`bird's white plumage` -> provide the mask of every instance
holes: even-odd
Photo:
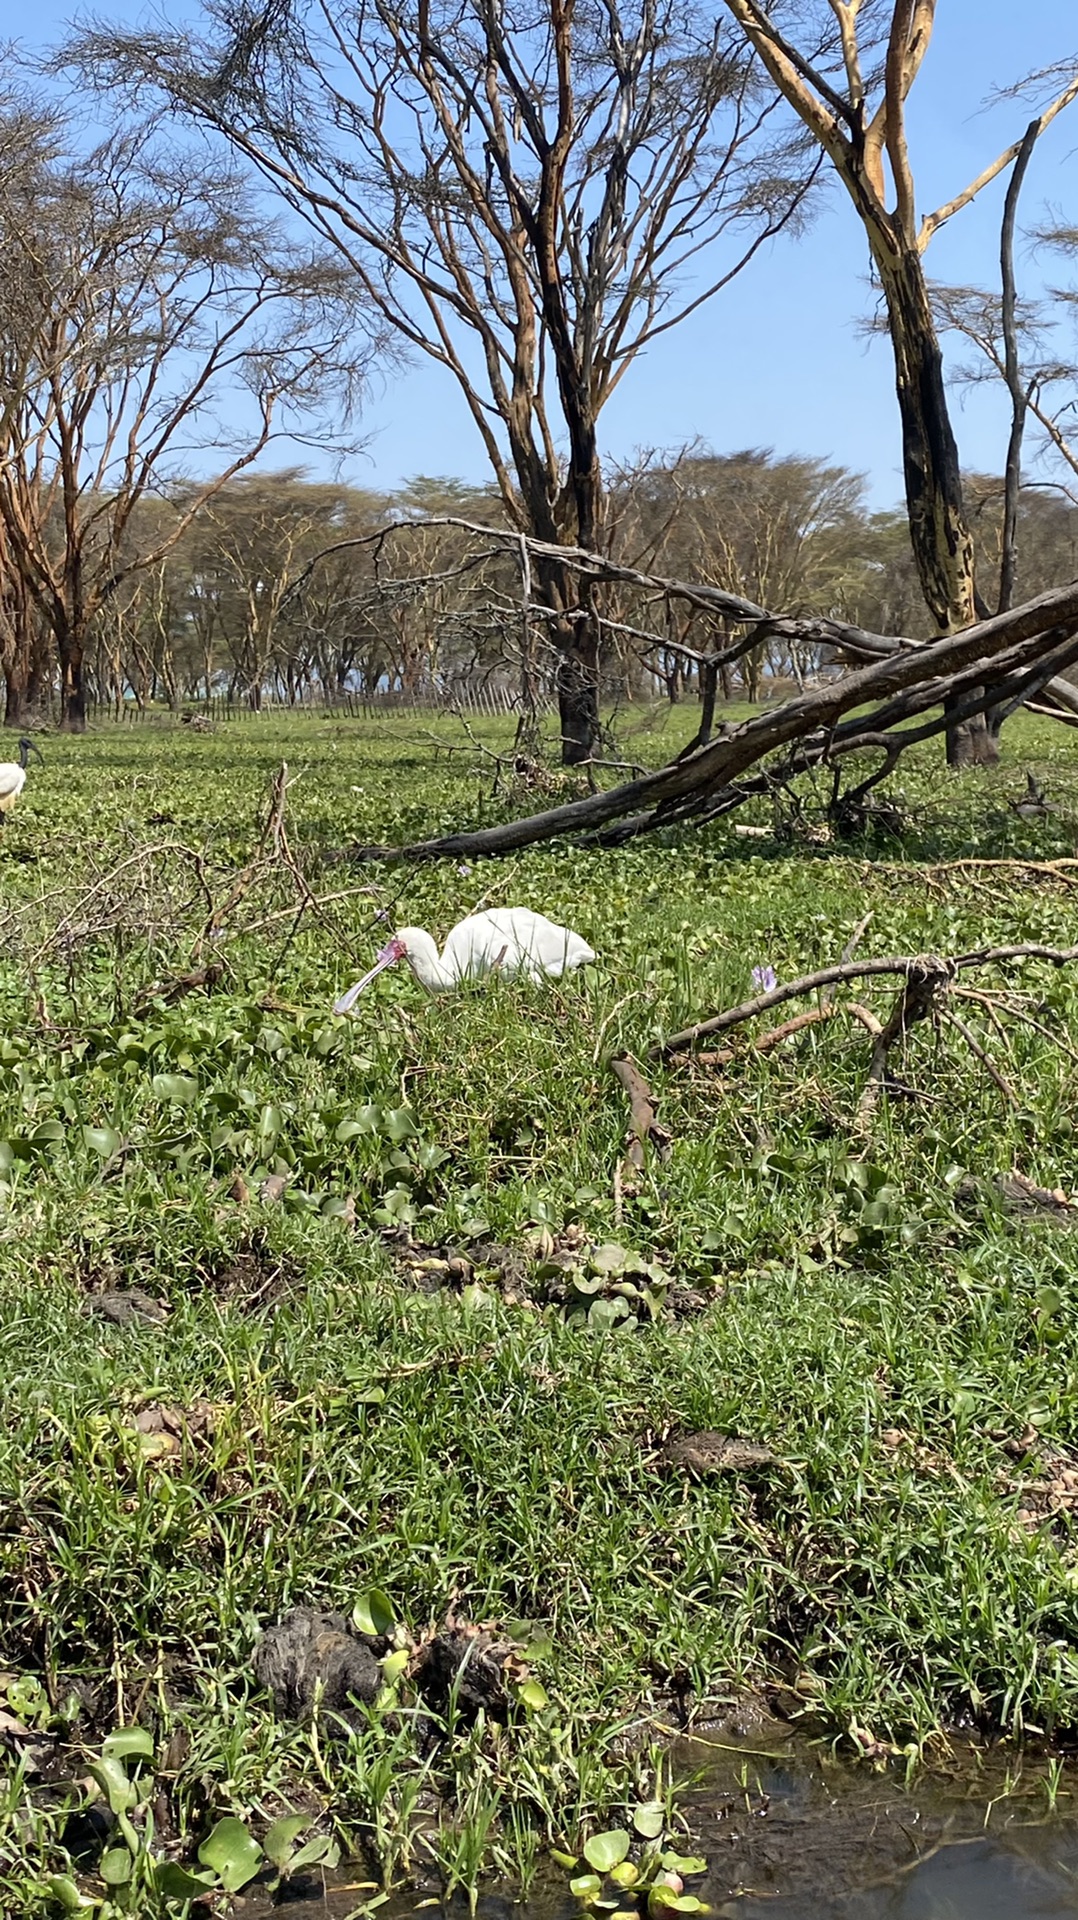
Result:
[[[18,762],[0,762],[0,814],[5,813],[14,806],[20,795],[26,782],[28,758],[32,752],[39,761],[43,757],[34,742],[23,736],[18,743]]]
[[[0,763],[0,812],[5,812],[14,805],[22,791],[26,780],[26,770],[15,762]]]
[[[400,959],[406,959],[417,979],[432,991],[439,991],[496,970],[506,976],[521,974],[534,980],[560,976],[595,959],[594,951],[579,935],[526,908],[502,908],[469,915],[450,932],[440,956],[434,938],[422,928],[404,928],[396,932],[379,955],[374,967],[336,1002],[334,1012],[348,1013],[365,986],[383,969]]]

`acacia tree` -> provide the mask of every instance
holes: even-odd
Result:
[[[930,44],[937,0],[890,0],[887,31],[862,45],[858,22],[862,0],[811,0],[808,17],[818,53],[807,54],[785,36],[776,9],[761,0],[724,0],[725,6],[787,100],[833,166],[862,224],[886,305],[901,422],[906,501],[911,539],[922,591],[940,634],[971,625],[977,616],[973,542],[963,497],[959,458],[946,395],[941,355],[923,257],[933,235],[1007,168],[1078,93],[1078,79],[1072,77],[1021,138],[1004,150],[973,181],[934,211],[920,218],[906,128],[906,104]],[[975,720],[948,728],[948,756],[952,763],[995,757],[982,714]],[[880,54],[877,72],[865,64]],[[865,16],[872,23],[879,9],[868,8]]]
[[[301,412],[306,420],[332,397],[339,420],[349,412],[367,350],[358,344],[356,290],[338,262],[298,248],[258,214],[233,164],[198,166],[129,132],[78,158],[64,148],[64,128],[32,118],[14,102],[2,124],[0,147],[16,151],[20,164],[0,170],[0,320],[3,324],[3,408],[0,414],[0,520],[5,564],[53,636],[61,681],[61,724],[76,732],[85,726],[84,662],[94,622],[133,574],[156,567],[209,499],[264,450],[280,421]],[[162,489],[168,473],[196,458],[210,465],[209,477],[165,494],[166,510],[149,516],[138,509]]]
[[[754,56],[693,0],[609,0],[601,7],[547,0],[278,0],[254,10],[247,0],[215,0],[209,31],[83,33],[71,54],[99,83],[158,89],[184,116],[216,130],[343,254],[368,297],[402,341],[452,374],[481,437],[509,522],[540,541],[604,549],[605,507],[598,427],[603,407],[640,351],[715,293],[801,208],[812,171],[802,141],[772,134],[776,103]],[[563,757],[570,763],[588,758],[598,737],[599,630],[592,582],[579,582],[551,555],[537,563],[548,636],[556,648]]]

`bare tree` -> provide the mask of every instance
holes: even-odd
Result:
[[[820,0],[808,10],[814,49],[807,54],[786,37],[778,11],[761,0],[724,0],[726,8],[834,169],[862,223],[886,305],[902,430],[906,501],[915,559],[925,599],[941,634],[971,624],[977,616],[973,544],[963,498],[959,457],[948,408],[941,355],[922,257],[933,235],[1022,154],[1023,139],[1011,144],[970,183],[934,211],[919,218],[913,169],[907,138],[906,103],[929,48],[936,0],[888,0],[886,31],[876,36],[871,29],[881,10],[867,8],[868,41],[859,34],[860,0]],[[973,722],[948,728],[948,754],[953,763],[995,756],[982,715]],[[1070,77],[1023,138],[1031,142],[1078,94],[1078,77]]]
[[[480,433],[509,523],[547,545],[605,546],[605,507],[598,427],[603,407],[640,351],[726,285],[765,241],[798,215],[813,171],[801,141],[772,135],[776,103],[754,56],[693,0],[609,0],[600,8],[565,0],[402,0],[279,0],[256,11],[244,0],[216,0],[209,34],[96,31],[80,35],[71,56],[102,83],[157,88],[181,113],[216,130],[343,254],[365,291],[399,338],[452,374]],[[563,757],[571,764],[589,757],[597,738],[599,633],[592,582],[575,580],[550,553],[538,568],[557,656]]]
[[[340,419],[348,414],[366,352],[357,346],[355,288],[338,263],[296,248],[256,211],[233,165],[199,166],[130,132],[79,158],[63,147],[64,128],[34,124],[16,102],[0,120],[0,145],[17,150],[20,163],[0,174],[0,316],[3,322],[3,410],[0,414],[0,514],[6,563],[54,637],[60,672],[62,725],[76,731],[85,725],[84,661],[94,621],[134,572],[155,567],[209,499],[266,448],[280,419],[311,418],[331,395]],[[179,466],[209,462],[209,476],[168,495],[172,512],[140,517],[138,510]]]

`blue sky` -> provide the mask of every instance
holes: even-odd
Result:
[[[866,251],[855,216],[837,185],[830,188],[826,207],[800,242],[779,241],[724,293],[651,348],[627,375],[604,416],[601,440],[608,455],[627,460],[637,448],[674,447],[697,436],[720,452],[753,446],[821,456],[867,474],[873,506],[893,505],[901,492],[900,447],[888,343],[862,337],[861,326],[871,304]],[[1018,101],[984,109],[986,96],[1018,75],[1078,54],[1078,18],[1068,0],[940,0],[932,45],[910,101],[910,140],[921,211],[929,211],[968,183],[994,154],[1022,131],[1032,109]],[[362,486],[390,489],[414,474],[451,474],[473,482],[488,478],[479,439],[450,376],[424,361],[379,385],[366,412],[367,451],[347,463],[346,476]],[[1003,182],[997,182],[934,238],[927,256],[933,279],[994,285]],[[1078,106],[1076,102],[1040,142],[1026,184],[1022,218],[1031,224],[1049,202],[1078,223]],[[1006,435],[1006,402],[993,388],[955,400],[955,421],[964,467],[999,471]],[[30,49],[54,42],[76,9],[60,0],[37,0],[32,33],[23,25],[22,44]],[[1035,294],[1044,268],[1027,246],[1019,246],[1018,271],[1021,291]],[[136,20],[147,11],[133,0],[95,0],[98,14]],[[195,10],[186,4],[160,8],[174,20]],[[281,447],[274,461],[286,465],[289,449]],[[317,464],[306,448],[299,457],[311,468]]]

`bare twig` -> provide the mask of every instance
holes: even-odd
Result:
[[[944,1015],[949,1024],[955,1028],[971,1051],[981,1063],[999,1090],[1014,1108],[1020,1110],[1022,1103],[1015,1090],[965,1023],[954,1013],[953,1009],[948,1008]]]
[[[614,1056],[611,1062],[611,1070],[629,1098],[631,1131],[626,1152],[626,1163],[638,1172],[645,1165],[645,1149],[649,1144],[661,1159],[667,1159],[670,1151],[670,1134],[658,1123],[650,1090],[636,1064],[628,1054]]]

